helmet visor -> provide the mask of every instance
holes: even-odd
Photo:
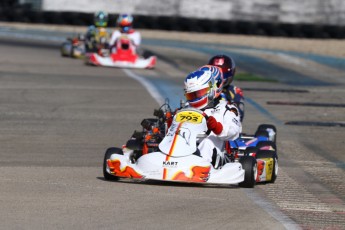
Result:
[[[101,27],[106,27],[107,25],[107,21],[103,20],[97,20],[95,23],[96,26]]]
[[[232,73],[231,69],[226,68],[222,69],[223,72],[223,76],[224,80],[225,80],[232,77]]]
[[[207,95],[210,89],[211,88],[203,88],[205,89],[201,89],[197,91],[189,93],[186,93],[185,96],[187,101],[194,101],[203,97]]]

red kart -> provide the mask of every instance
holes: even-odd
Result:
[[[113,49],[116,52],[112,52],[109,56],[102,56],[96,53],[87,54],[86,63],[91,65],[100,66],[114,67],[125,68],[130,68],[151,69],[155,67],[156,61],[156,56],[151,56],[147,58],[144,58],[138,55],[136,51],[136,47],[133,43],[127,36],[123,36],[117,40]]]

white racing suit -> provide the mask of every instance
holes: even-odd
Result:
[[[116,41],[122,36],[125,35],[131,40],[136,47],[138,47],[141,43],[141,36],[139,32],[132,29],[127,33],[122,33],[118,30],[116,30],[112,33],[109,44],[110,44],[111,47],[115,46]]]
[[[222,132],[218,136],[212,132],[200,142],[198,148],[200,152],[201,157],[214,164],[218,164],[215,160],[215,153],[218,157],[224,158],[224,153],[225,141],[237,139],[242,131],[242,125],[241,125],[239,113],[236,106],[228,104],[226,101],[222,100],[214,107],[203,111],[209,116],[213,116],[216,120],[222,124],[223,128]],[[218,165],[214,165],[215,169]],[[237,111],[237,115],[235,112],[232,111]]]

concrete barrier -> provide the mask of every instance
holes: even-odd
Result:
[[[341,26],[345,26],[345,0],[309,0],[305,1],[297,0],[222,0],[141,0],[72,0],[74,1],[66,0],[40,0],[42,3],[42,11],[59,11],[92,13],[96,11],[103,10],[113,14],[117,14],[126,12],[137,15],[156,16],[163,16],[202,19],[224,20],[285,23],[298,24],[302,23],[307,24],[336,25]],[[36,0],[20,0],[23,1],[38,1]]]
[[[345,20],[339,20],[345,17],[345,0],[334,0],[324,1],[319,0],[304,2],[293,0],[282,1],[270,0],[250,0],[246,1],[234,0],[225,1],[221,0],[199,0],[197,4],[191,4],[196,1],[186,0],[146,0],[146,4],[141,3],[145,0],[120,0],[110,2],[106,0],[98,0],[97,4],[90,0],[76,0],[72,1],[66,0],[57,1],[49,0],[43,0],[43,11],[32,10],[28,7],[0,7],[0,21],[76,25],[83,25],[87,26],[93,24],[93,13],[108,4],[107,12],[122,11],[141,13],[135,15],[135,27],[156,30],[167,30],[237,34],[317,38],[345,38]],[[114,27],[118,13],[110,13],[109,26]],[[339,7],[338,13],[333,16],[328,15],[335,11],[337,3]],[[315,9],[324,8],[320,13]],[[296,8],[297,4],[302,9]],[[323,19],[328,16],[327,21]],[[316,17],[317,14],[322,16]],[[120,4],[124,4],[117,8]]]

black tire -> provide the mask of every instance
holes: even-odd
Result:
[[[127,141],[126,146],[129,149],[133,150],[137,150],[142,151],[143,147],[143,143],[142,140],[131,139]]]
[[[257,129],[260,130],[265,130],[269,128],[269,129],[273,129],[276,133],[277,131],[277,130],[275,126],[270,124],[262,124],[260,125],[259,125]]]
[[[149,130],[151,129],[154,124],[158,122],[158,119],[156,118],[145,118],[147,119],[143,119],[141,123],[141,126],[146,129]]]
[[[269,158],[273,158],[273,168],[271,178],[271,180],[266,182],[270,183],[274,183],[277,177],[278,173],[278,157],[276,152],[271,150],[259,150],[256,155],[257,160],[258,159]]]
[[[71,56],[63,52],[64,48],[65,45],[69,43],[67,42],[65,42],[61,44],[60,51],[62,57],[69,57]]]
[[[122,149],[113,147],[107,149],[104,156],[103,167],[103,171],[104,179],[107,180],[112,181],[116,181],[120,178],[118,177],[108,173],[106,169],[107,165],[107,160],[110,159],[111,155],[114,154],[118,154],[123,155],[123,153]]]
[[[254,135],[255,137],[264,136],[262,137],[267,137],[268,139],[269,135],[268,132],[265,130],[257,130],[255,134]]]
[[[154,56],[154,53],[152,51],[146,50],[144,50],[140,53],[142,54],[138,54],[141,56],[145,59],[147,59],[151,57],[152,56]]]
[[[271,141],[259,141],[256,146],[257,149],[260,150],[260,148],[267,146],[268,146],[272,147],[276,152],[277,150],[277,148],[275,143]]]
[[[256,183],[257,169],[257,163],[255,158],[251,156],[242,156],[239,161],[242,165],[242,167],[245,171],[245,174],[244,181],[240,183],[239,184],[240,187],[248,188],[252,188],[254,187]]]
[[[264,130],[268,132],[269,134],[268,129],[272,129],[275,133],[274,137],[270,140],[273,141],[275,143],[276,143],[277,135],[277,130],[275,126],[270,124],[263,124],[259,125],[257,129],[258,131],[260,130]]]
[[[258,150],[257,155],[256,153],[256,158],[275,158],[279,159],[278,158],[276,151],[270,150]]]
[[[138,131],[135,130],[134,133],[133,133],[131,138],[133,138],[137,140],[142,140],[144,137],[144,132]]]

